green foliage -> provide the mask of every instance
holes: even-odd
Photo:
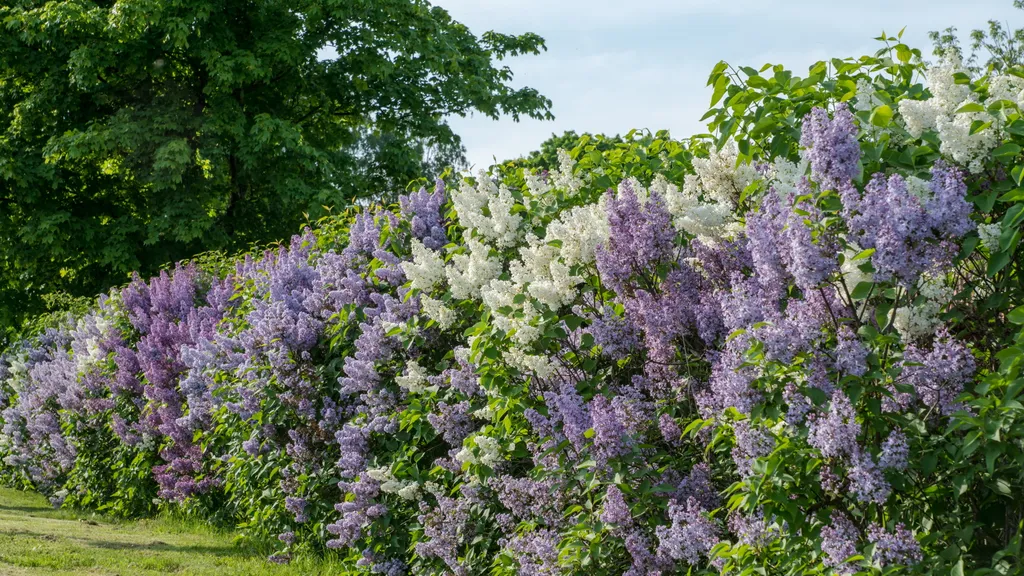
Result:
[[[0,254],[0,323],[9,329],[28,313],[42,311],[42,296],[49,293],[92,294],[125,281],[129,272],[153,273],[160,265],[209,249],[236,249],[289,236],[304,222],[356,197],[393,198],[411,180],[464,161],[460,142],[443,118],[475,111],[490,116],[550,118],[549,101],[531,88],[511,88],[512,71],[493,61],[545,49],[537,35],[475,34],[424,0],[283,1],[199,0],[136,0],[121,2],[15,0],[0,7]]]
[[[740,161],[780,157],[797,158],[801,120],[812,108],[850,100],[857,94],[857,79],[868,80],[880,104],[872,111],[858,113],[862,123],[887,128],[892,119],[895,100],[902,95],[913,97],[922,93],[924,89],[915,79],[915,74],[923,69],[920,51],[901,43],[902,31],[896,38],[884,34],[876,39],[886,45],[871,56],[820,61],[810,66],[806,77],[800,77],[781,65],[766,64],[759,69],[746,66],[737,69],[722,61],[714,67],[707,84],[713,88],[711,108],[703,117],[709,120],[709,140],[719,149],[730,139],[735,139],[740,153]],[[936,157],[911,154],[910,158],[919,165],[929,164]],[[883,141],[881,149],[890,151],[885,160],[891,160],[893,147],[886,147]],[[878,164],[863,169],[867,174],[877,169]],[[879,160],[882,152],[868,151],[874,157]]]
[[[574,131],[569,130],[560,135],[553,134],[550,138],[541,143],[539,149],[530,152],[527,156],[517,159],[504,161],[498,165],[500,172],[504,175],[513,175],[520,169],[527,169],[537,172],[556,169],[559,165],[558,150],[570,151],[585,143],[595,143],[592,149],[602,152],[609,150],[617,144],[624,142],[623,138],[617,135],[612,137],[585,133],[581,136]]]
[[[593,173],[595,178],[585,183],[588,197],[595,197],[628,177],[633,177],[648,183],[658,174],[665,176],[671,181],[681,182],[684,175],[690,168],[689,160],[692,156],[685,141],[673,140],[667,131],[660,131],[653,134],[646,131],[632,130],[624,136],[612,136],[585,134],[577,137],[571,130],[560,137],[553,137],[545,142],[540,151],[533,151],[527,158],[506,161],[493,167],[493,171],[500,175],[505,183],[514,187],[524,187],[526,173],[538,174],[544,171],[552,171],[560,168],[559,149],[586,174]],[[543,207],[534,207],[537,211]]]

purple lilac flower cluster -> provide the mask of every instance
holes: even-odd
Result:
[[[906,180],[898,174],[891,175],[875,174],[871,179],[862,197],[854,188],[843,192],[844,213],[850,232],[850,240],[863,249],[875,249],[870,259],[880,281],[894,278],[906,286],[913,287],[922,273],[948,263],[954,254],[954,241],[976,227],[969,217],[970,209],[964,198],[965,187],[962,172],[938,162],[933,168],[931,185],[933,192],[930,199],[923,200],[909,191]]]
[[[828,112],[822,108],[814,108],[804,122],[800,143],[806,150],[806,154],[811,163],[812,176],[823,188],[838,189],[856,177],[860,171],[860,145],[858,139],[858,129],[853,114],[845,103],[840,103],[836,107],[833,117],[829,118]]]
[[[136,347],[136,360],[146,383],[142,389],[147,402],[142,415],[143,430],[167,438],[159,453],[166,463],[153,468],[154,475],[161,488],[160,496],[166,499],[179,500],[207,491],[219,483],[219,479],[204,472],[202,448],[194,441],[194,427],[205,424],[205,413],[187,414],[188,394],[197,399],[193,403],[201,403],[202,394],[187,387],[182,389],[180,383],[189,370],[182,350],[197,345],[198,340],[210,335],[226,303],[217,297],[219,291],[213,290],[211,302],[202,302],[199,292],[200,272],[193,266],[178,267],[171,275],[165,272],[146,283],[137,277],[122,293],[122,301],[132,325],[141,336]]]

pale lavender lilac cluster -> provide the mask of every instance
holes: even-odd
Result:
[[[875,545],[874,557],[883,567],[897,565],[913,565],[921,561],[923,557],[920,544],[903,524],[896,524],[891,532],[887,531],[883,526],[875,525],[870,526],[868,530],[868,540]]]
[[[812,175],[817,183],[828,189],[838,189],[856,177],[860,171],[860,145],[858,139],[859,130],[852,113],[846,103],[841,103],[836,106],[832,119],[824,108],[815,107],[805,119],[800,141],[811,164]]]
[[[857,554],[860,537],[860,532],[849,518],[841,512],[833,511],[829,524],[821,527],[821,550],[824,556],[823,563],[836,574],[845,575],[853,574],[858,571],[856,564],[846,561]]]

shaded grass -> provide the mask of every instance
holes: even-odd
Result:
[[[128,522],[116,522],[96,514],[54,509],[38,494],[0,488],[0,574],[14,576],[59,575],[147,576],[168,574],[183,575],[269,576],[339,574],[346,572],[342,564],[332,560],[299,559],[288,565],[277,565],[266,561],[264,557],[234,545],[234,534],[201,523],[168,518],[160,518]]]

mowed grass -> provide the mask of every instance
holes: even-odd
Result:
[[[139,576],[171,574],[180,575],[270,576],[285,575],[337,575],[346,571],[336,562],[299,559],[288,565],[278,565],[233,544],[234,535],[204,524],[165,518],[127,522],[113,522],[100,516],[53,509],[42,496],[32,493],[0,488],[0,576],[70,575]]]

